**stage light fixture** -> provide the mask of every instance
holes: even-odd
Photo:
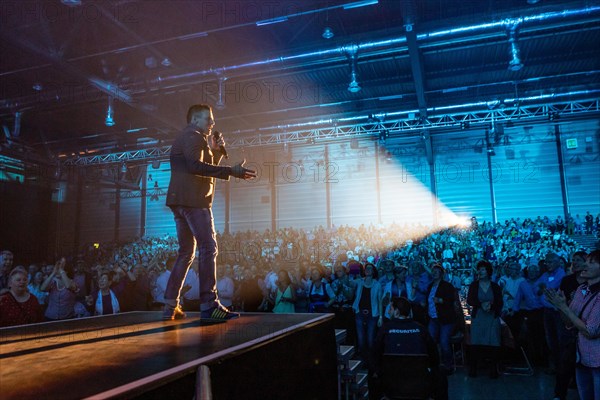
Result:
[[[334,37],[334,34],[333,30],[329,27],[325,27],[323,33],[322,32],[322,37],[325,39],[330,39]]]
[[[123,162],[121,166],[120,172],[121,171],[122,173],[126,173],[127,171],[127,165]]]
[[[219,76],[218,79],[218,98],[216,103],[215,104],[215,108],[219,110],[223,110],[226,106],[225,103],[223,87],[224,83],[227,79],[227,78],[223,76]]]

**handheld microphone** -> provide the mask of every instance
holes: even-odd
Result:
[[[228,159],[228,155],[224,145],[220,145],[219,148],[219,149],[223,154],[226,159]],[[220,131],[214,131],[213,134],[213,135],[218,142],[219,138],[220,140],[222,135]]]

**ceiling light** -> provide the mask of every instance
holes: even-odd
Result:
[[[122,173],[126,173],[127,171],[127,165],[123,162],[121,166],[120,172],[121,171]]]
[[[43,88],[43,86],[39,83],[35,83],[32,88],[36,91],[41,91]]]
[[[162,65],[166,67],[170,67],[172,64],[172,63],[169,58],[164,58],[161,62]]]
[[[222,110],[226,107],[225,103],[223,87],[224,83],[227,79],[227,78],[223,76],[219,76],[218,81],[218,97],[217,101],[215,105],[215,109]]]
[[[331,28],[329,27],[325,27],[323,33],[322,32],[322,37],[326,39],[330,39],[334,37],[334,34]]]
[[[358,46],[354,45],[347,49],[347,57],[349,58],[351,70],[350,76],[351,80],[347,89],[349,91],[352,93],[360,92],[361,88],[357,80],[357,73],[356,69],[357,63],[357,56]]]
[[[514,24],[509,30],[509,42],[511,46],[510,53],[512,57],[507,68],[511,71],[518,71],[523,68],[523,64],[520,58],[520,49],[517,40],[517,32],[518,26]]]
[[[105,121],[105,125],[110,127],[115,125],[115,122],[113,118],[114,111],[113,108],[113,100],[112,96],[109,96],[108,101],[107,113],[106,116]]]
[[[61,3],[67,6],[71,6],[69,7],[76,6],[80,6],[81,4],[81,0],[61,0]]]

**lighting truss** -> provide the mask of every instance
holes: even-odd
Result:
[[[549,113],[556,113],[564,117],[569,116],[578,116],[600,112],[600,99],[591,99],[578,101],[558,102],[551,104],[523,105],[514,105],[501,108],[447,113],[440,113],[444,110],[432,108],[431,114],[425,119],[412,119],[408,117],[409,112],[388,113],[386,122],[376,122],[368,121],[345,125],[340,125],[334,120],[323,121],[322,125],[326,126],[293,130],[283,129],[273,129],[274,133],[257,133],[253,135],[232,137],[229,141],[228,147],[233,148],[253,147],[289,143],[305,143],[309,141],[333,141],[345,138],[371,137],[378,138],[381,131],[387,130],[391,136],[401,133],[416,134],[425,128],[431,131],[442,129],[453,129],[460,130],[463,123],[468,122],[471,128],[486,127],[494,121],[498,122],[509,121],[524,121],[538,119],[547,120]],[[135,160],[163,160],[168,158],[171,146],[165,146],[158,148],[152,148],[97,155],[80,155],[64,160],[63,165],[77,165],[81,166],[97,164],[104,164]],[[394,114],[394,118],[390,118],[390,114]],[[453,107],[443,107],[448,109]]]

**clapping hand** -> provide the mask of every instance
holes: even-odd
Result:
[[[245,165],[246,160],[243,160],[243,161],[233,166],[232,169],[231,175],[237,178],[238,178],[246,180],[254,178],[257,176],[255,171],[243,167],[244,163]]]
[[[566,299],[564,293],[561,291],[557,291],[553,289],[545,289],[544,293],[548,302],[549,302],[557,308],[561,309],[559,308],[566,306]]]

